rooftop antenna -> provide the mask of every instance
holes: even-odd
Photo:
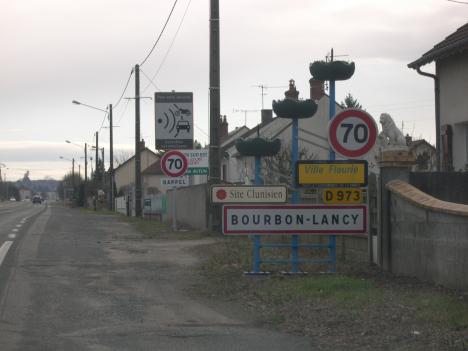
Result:
[[[233,109],[233,112],[239,112],[244,113],[244,125],[247,126],[247,113],[252,112],[259,112],[259,110],[251,109]]]
[[[288,88],[288,86],[268,86],[261,84],[257,84],[259,85],[253,85],[250,87],[256,87],[261,89],[262,108],[263,111],[264,107],[264,96],[266,95],[265,90],[269,89],[284,88]]]
[[[350,55],[346,54],[335,55],[334,52],[333,48],[332,47],[331,51],[326,54],[325,59],[326,62],[330,62],[334,60],[334,58],[339,57],[347,57]],[[325,81],[324,84],[324,89],[327,90],[328,90],[328,81]]]

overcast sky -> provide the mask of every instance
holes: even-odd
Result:
[[[220,0],[221,56],[221,113],[228,116],[229,130],[244,124],[244,113],[233,113],[234,109],[261,109],[261,93],[254,85],[277,86],[287,85],[289,79],[295,79],[301,97],[308,98],[309,63],[324,58],[333,46],[336,55],[347,55],[344,59],[356,61],[356,72],[352,79],[336,84],[337,101],[341,101],[349,91],[377,120],[381,112],[389,112],[400,127],[404,125],[404,132],[435,142],[434,127],[433,81],[407,68],[407,64],[416,59],[465,23],[468,17],[468,6],[443,0],[290,0]],[[153,45],[175,0],[14,0],[0,0],[0,161],[9,168],[2,170],[9,180],[16,180],[29,168],[32,180],[50,176],[58,179],[71,168],[71,162],[60,160],[59,156],[79,160],[83,155],[83,149],[65,143],[66,138],[77,144],[93,143],[93,132],[100,130],[100,143],[108,150],[109,130],[103,122],[104,113],[71,103],[73,99],[105,109],[108,104],[117,102],[134,65],[142,62]],[[195,139],[208,142],[209,0],[178,0],[172,17],[155,51],[142,67],[141,88],[142,96],[152,96],[155,91],[194,91]],[[114,138],[116,158],[134,147],[134,101],[123,99],[114,111],[114,124],[121,127],[115,129]],[[154,149],[154,106],[151,100],[143,99],[142,104],[142,135],[149,147]],[[282,98],[285,89],[266,89],[265,107],[270,108],[271,100]],[[249,113],[247,124],[251,128],[260,121],[260,113]],[[135,94],[133,76],[123,97],[131,97]],[[433,73],[433,64],[422,68]],[[152,84],[146,76],[155,78]]]

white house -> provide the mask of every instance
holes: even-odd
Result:
[[[408,64],[408,67],[415,69],[421,74],[434,79],[435,89],[436,123],[436,147],[440,161],[440,169],[445,171],[454,170],[468,170],[468,101],[466,97],[468,92],[468,23],[466,23],[412,63]],[[421,71],[421,67],[434,61],[436,68],[435,75]]]
[[[222,170],[221,174],[224,181],[231,183],[253,183],[254,177],[254,157],[244,157],[238,153],[235,144],[237,139],[241,137],[246,139],[255,138],[258,134],[262,137],[269,139],[274,139],[279,138],[282,143],[282,150],[287,150],[290,154],[292,127],[292,121],[289,119],[273,117],[270,109],[270,114],[264,110],[262,112],[262,123],[256,127],[249,130],[242,129],[225,140],[221,145],[222,155]],[[329,156],[329,148],[327,136],[327,131],[329,120],[329,96],[323,92],[323,84],[319,81],[311,80],[311,98],[317,102],[318,106],[317,111],[313,117],[299,120],[299,149],[307,159],[321,159],[326,160]],[[264,181],[277,181],[279,177],[290,177],[290,171],[285,169],[279,174],[274,174],[277,170],[273,169],[267,160],[263,160],[262,168]],[[336,113],[340,112],[342,109],[340,105],[336,103],[335,105]]]
[[[134,195],[135,173],[135,156],[133,156],[127,160],[116,168],[115,167],[114,174],[115,182],[117,193],[133,197]],[[146,145],[142,141],[141,158],[141,171],[143,176],[146,169],[152,165],[159,160],[159,156],[154,152],[144,146]],[[142,177],[142,195],[145,196],[148,192],[148,188],[151,193],[153,184],[145,183],[144,177]]]

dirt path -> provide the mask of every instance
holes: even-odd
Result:
[[[193,268],[200,262],[192,248],[213,243],[215,239],[180,240],[156,239],[146,239],[132,232],[132,226],[123,222],[118,232],[112,233],[104,243],[105,250],[114,267],[111,280],[117,279],[117,286],[113,289],[113,294],[126,294],[134,300],[142,301],[144,308],[141,312],[140,320],[135,327],[135,331],[147,336],[152,335],[159,345],[157,350],[306,350],[313,350],[310,338],[294,336],[263,329],[258,326],[255,318],[239,309],[235,305],[210,303],[194,296],[188,292],[200,277],[195,274]]]

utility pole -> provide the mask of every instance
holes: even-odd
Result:
[[[74,176],[75,161],[73,157],[72,160],[72,180],[73,194],[75,190],[75,174]]]
[[[85,185],[88,179],[87,174],[87,164],[88,166],[87,157],[87,143],[85,143],[84,151],[85,159],[85,171],[84,173]]]
[[[215,184],[220,181],[220,166],[219,143],[219,132],[220,102],[220,50],[219,27],[219,0],[210,0],[210,71],[209,75],[210,85],[210,145],[209,150],[210,172],[210,182]]]
[[[94,175],[96,181],[97,179],[97,173],[99,168],[98,167],[98,160],[99,156],[98,151],[98,132],[97,130],[95,134],[96,138],[96,144],[95,161],[95,173]]]
[[[87,205],[86,189],[87,185],[87,167],[88,163],[87,156],[87,144],[86,142],[84,147],[85,163],[84,177],[83,196],[83,205],[86,209]]]
[[[209,68],[210,112],[210,134],[209,157],[209,183],[216,184],[220,182],[220,169],[219,130],[220,108],[220,48],[219,25],[219,0],[210,0],[210,35],[209,46],[210,54]],[[221,214],[220,207],[212,204],[210,208],[211,225],[212,229],[218,228],[221,223]]]
[[[109,199],[110,201],[109,210],[113,211],[114,209],[114,179],[113,158],[113,117],[112,104],[109,105],[109,109],[110,139],[109,161],[110,162],[109,169],[109,178],[110,182],[109,193]]]
[[[105,162],[105,158],[104,147],[102,147],[101,150],[102,159],[101,172],[101,178],[102,188],[104,191],[105,182],[104,178],[105,166],[104,167]]]
[[[142,197],[141,190],[141,163],[140,130],[140,89],[139,70],[139,66],[137,63],[134,68],[135,72],[135,216],[140,218],[142,214],[141,197]]]

